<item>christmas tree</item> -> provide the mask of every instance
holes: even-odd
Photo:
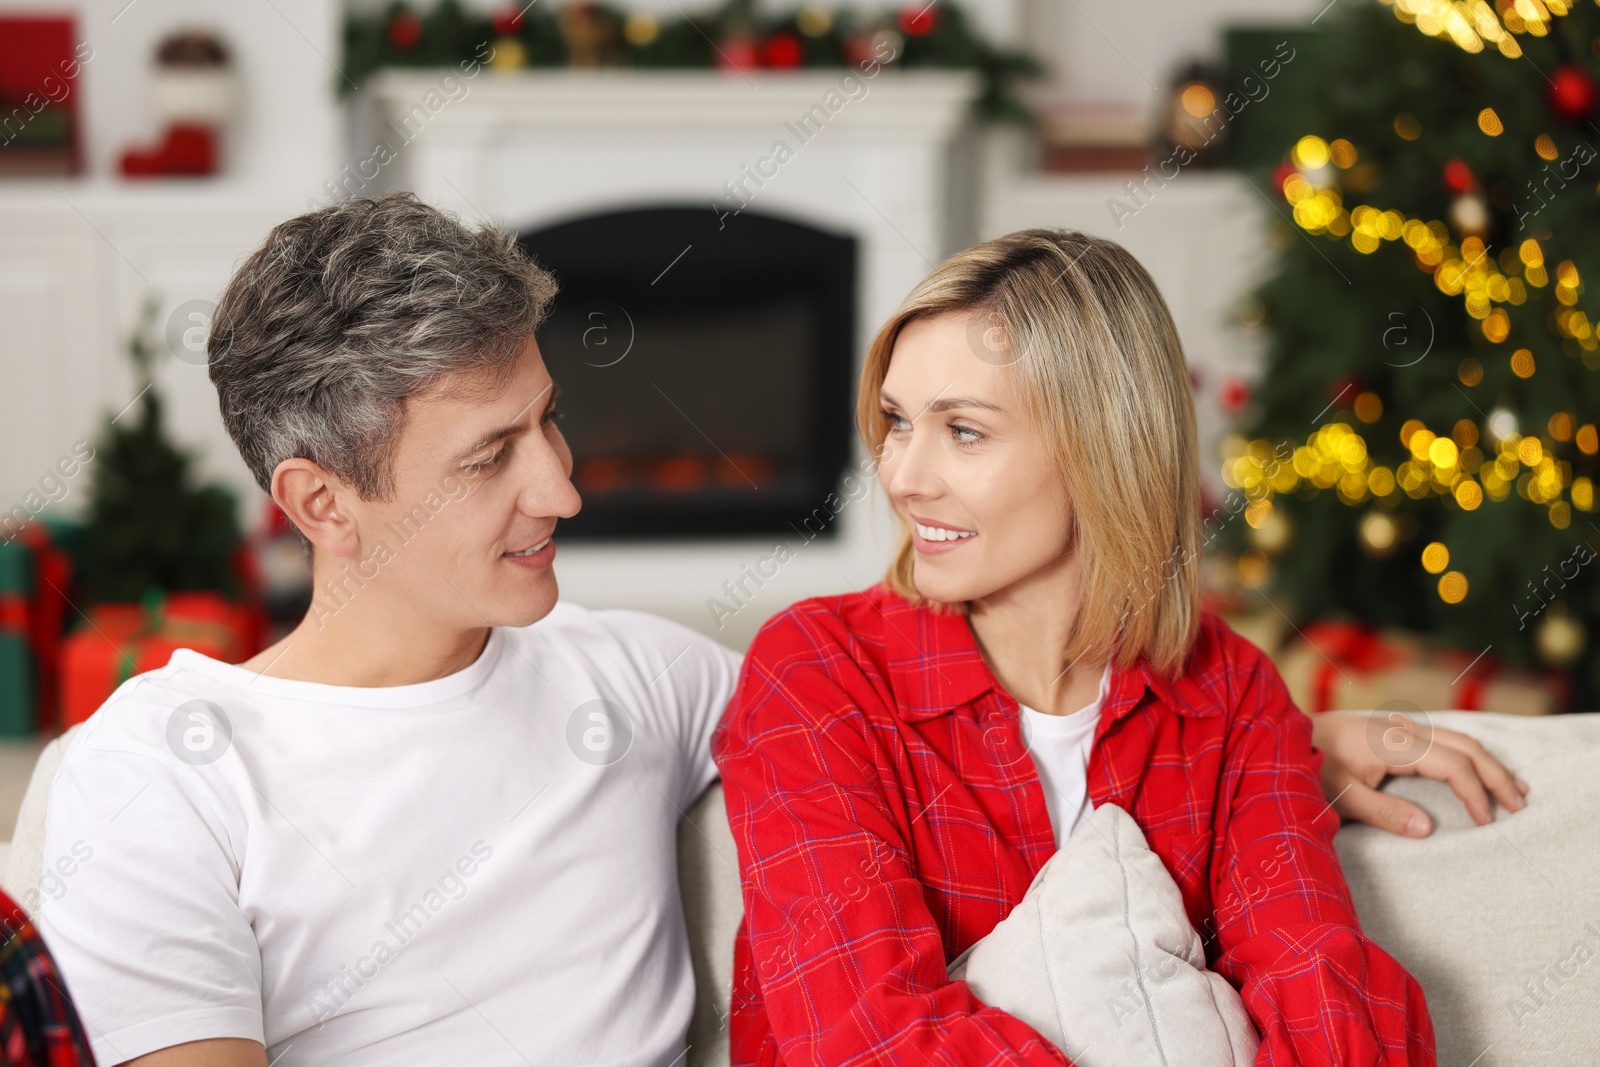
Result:
[[[79,555],[83,592],[88,603],[141,602],[153,589],[165,592],[211,590],[236,598],[242,590],[232,563],[240,541],[233,496],[220,486],[194,486],[190,457],[173,445],[164,428],[162,401],[151,379],[156,348],[151,336],[159,304],[147,301],[140,327],[129,340],[128,350],[135,369],[137,397],[122,413],[108,418],[96,448],[88,513]]]
[[[1247,316],[1267,331],[1267,362],[1242,433],[1228,444],[1223,478],[1250,499],[1237,543],[1240,572],[1299,620],[1339,617],[1421,631],[1472,654],[1569,673],[1576,709],[1600,708],[1600,658],[1592,648],[1600,626],[1600,518],[1594,500],[1600,415],[1600,310],[1588,285],[1600,275],[1600,127],[1595,124],[1596,76],[1600,70],[1600,6],[1549,1],[1345,0],[1318,20],[1293,79],[1283,79],[1268,105],[1278,129],[1292,118],[1298,133],[1278,143],[1273,159],[1240,160],[1240,168],[1277,211],[1275,261]]]

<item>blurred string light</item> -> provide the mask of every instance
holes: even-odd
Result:
[[[1482,334],[1490,343],[1503,343],[1510,335],[1510,316],[1495,304],[1521,305],[1528,299],[1528,289],[1548,286],[1550,277],[1539,241],[1529,238],[1516,247],[1516,253],[1490,257],[1480,236],[1465,236],[1457,245],[1444,221],[1407,217],[1400,212],[1360,204],[1346,211],[1339,190],[1324,176],[1331,149],[1321,138],[1309,135],[1299,140],[1291,154],[1296,166],[1283,177],[1281,189],[1292,209],[1295,223],[1310,234],[1349,239],[1356,251],[1370,255],[1387,242],[1401,241],[1411,249],[1416,267],[1433,275],[1436,287],[1447,296],[1461,296],[1467,313],[1479,321]],[[1554,296],[1561,306],[1551,319],[1557,335],[1573,341],[1587,353],[1584,365],[1600,369],[1600,339],[1585,312],[1575,306],[1584,287],[1581,275],[1570,259],[1556,265]],[[1521,377],[1532,376],[1532,352],[1512,368]]]
[[[1430,36],[1449,39],[1466,52],[1479,53],[1491,45],[1507,58],[1519,58],[1523,53],[1514,36],[1521,34],[1540,37],[1548,34],[1552,20],[1569,12],[1572,7],[1564,0],[1496,0],[1493,6],[1482,0],[1381,0],[1393,8],[1395,16],[1402,22],[1414,24],[1419,31]]]
[[[1571,525],[1573,510],[1592,512],[1596,507],[1594,486],[1587,476],[1574,479],[1570,463],[1556,458],[1543,438],[1518,434],[1508,412],[1496,411],[1482,432],[1472,420],[1460,419],[1447,432],[1437,433],[1416,418],[1405,421],[1398,436],[1408,458],[1393,467],[1374,461],[1363,433],[1342,420],[1320,426],[1283,462],[1272,441],[1231,436],[1224,445],[1223,481],[1252,500],[1244,515],[1257,547],[1273,553],[1289,543],[1287,525],[1273,498],[1294,493],[1308,498],[1330,490],[1347,506],[1376,506],[1360,522],[1360,536],[1365,547],[1375,555],[1386,555],[1400,535],[1392,512],[1403,500],[1447,496],[1463,511],[1475,511],[1489,501],[1503,501],[1514,491],[1520,498],[1544,507],[1550,524],[1561,530]],[[1552,416],[1547,427],[1552,441],[1572,440],[1585,455],[1594,455],[1600,446],[1600,435],[1592,422],[1579,426],[1570,412]],[[1438,581],[1438,595],[1449,604],[1465,599],[1469,585],[1464,574],[1450,570]],[[1429,573],[1445,572],[1450,556],[1444,544],[1429,544],[1420,561]]]

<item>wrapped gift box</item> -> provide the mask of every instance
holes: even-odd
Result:
[[[116,688],[133,675],[165,666],[176,648],[188,648],[224,662],[237,663],[259,651],[259,610],[251,605],[231,602],[215,593],[186,592],[153,597],[144,604],[100,604],[89,609],[87,622],[66,639],[61,656],[61,725],[63,729],[87,719],[109,698]]]
[[[1415,636],[1339,622],[1308,625],[1274,657],[1296,704],[1306,711],[1369,710],[1399,706],[1423,710],[1479,710],[1528,715],[1552,714],[1563,710],[1567,702],[1566,681],[1561,675],[1506,668],[1489,654],[1431,649]]]
[[[9,539],[0,543],[0,736],[28,736],[40,725],[50,725],[57,693],[59,659],[72,567],[69,556],[55,544],[50,531],[40,522],[28,521]]]

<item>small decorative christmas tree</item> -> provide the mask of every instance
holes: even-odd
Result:
[[[96,448],[86,526],[82,537],[79,563],[83,590],[89,603],[140,602],[149,591],[216,591],[233,598],[242,593],[233,562],[240,543],[233,495],[219,486],[194,486],[190,457],[170,443],[163,424],[162,403],[152,378],[155,344],[151,336],[160,305],[153,299],[146,303],[139,327],[127,343],[135,371],[137,399],[119,415],[108,418]]]

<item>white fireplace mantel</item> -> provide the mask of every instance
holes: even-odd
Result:
[[[590,214],[643,206],[702,206],[735,227],[740,207],[855,236],[859,240],[857,354],[912,287],[945,256],[975,239],[974,103],[981,86],[975,73],[883,69],[871,78],[844,70],[734,73],[715,71],[483,71],[471,78],[444,68],[385,71],[368,80],[354,114],[353,165],[329,195],[367,195],[392,189],[413,189],[423,200],[521,232]],[[609,546],[562,546],[557,569],[565,596],[593,607],[628,606],[657,611],[742,646],[765,619],[801,597],[859,589],[879,578],[892,550],[894,527],[878,493],[841,511],[836,541],[804,544],[790,537],[796,555],[757,588],[719,630],[706,601],[728,598],[724,585],[773,551],[778,539]]]
[[[968,72],[883,70],[871,78],[848,70],[756,71],[745,74],[694,70],[543,70],[512,73],[486,72],[471,78],[454,71],[459,90],[440,81],[448,70],[394,68],[370,76],[365,92],[390,115],[402,115],[436,89],[445,102],[431,111],[429,123],[457,138],[474,132],[487,137],[560,129],[759,131],[799,116],[836,88],[846,102],[835,114],[853,134],[920,140],[948,138],[964,118],[979,86],[977,75]]]

